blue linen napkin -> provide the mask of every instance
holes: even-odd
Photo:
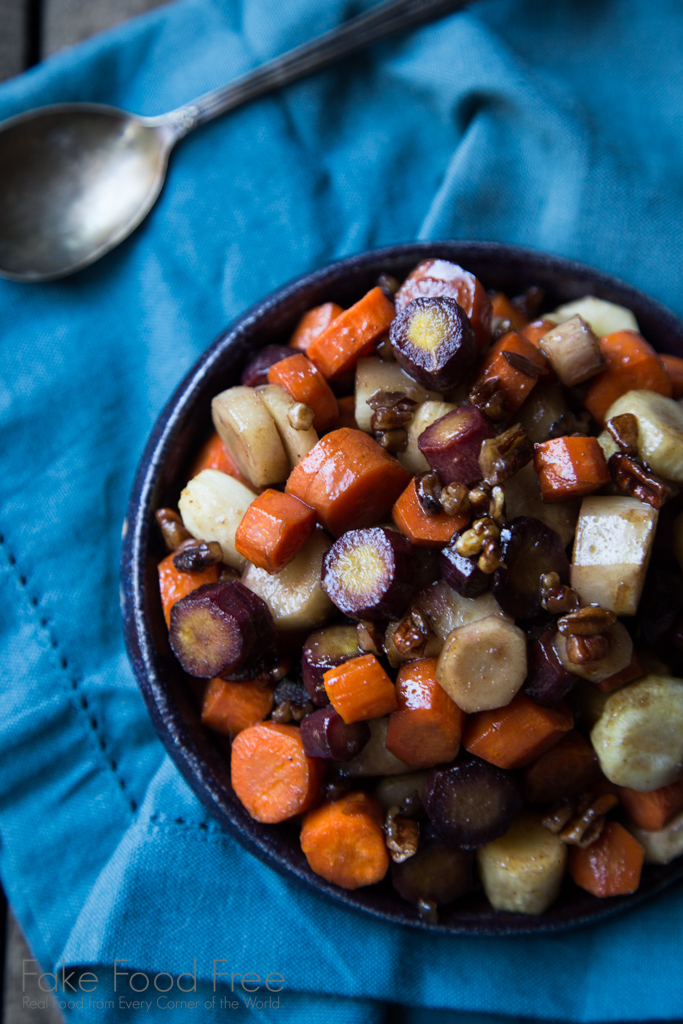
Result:
[[[176,151],[162,199],[139,231],[98,265],[70,279],[37,287],[0,281],[0,390],[2,633],[3,684],[0,699],[0,874],[39,963],[26,971],[86,966],[85,992],[57,991],[64,1013],[75,1020],[136,1020],[164,1014],[176,999],[198,1000],[197,1008],[173,1008],[183,1021],[239,1019],[430,1024],[511,1018],[587,1021],[661,1020],[681,1015],[683,890],[679,887],[613,921],[557,936],[484,939],[418,934],[333,905],[259,863],[206,815],[153,734],[124,652],[118,610],[119,535],[128,492],[147,435],[172,388],[223,326],[271,289],[302,272],[358,250],[419,238],[487,238],[527,245],[585,261],[628,280],[683,314],[681,74],[683,20],[676,0],[490,0],[398,39],[195,132]],[[0,117],[61,100],[99,100],[150,115],[177,106],[370,5],[339,1],[293,0],[274,9],[264,0],[180,0],[66,53],[0,88]],[[230,974],[271,976],[270,986],[251,1007]],[[197,992],[160,991],[196,964]],[[26,993],[38,998],[37,976],[28,975]]]

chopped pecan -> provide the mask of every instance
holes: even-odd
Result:
[[[470,512],[470,502],[467,488],[464,484],[458,483],[451,483],[444,487],[440,493],[440,503],[443,511],[450,516],[458,516]]]
[[[365,653],[370,653],[380,656],[384,653],[384,633],[375,622],[368,620],[362,620],[357,623],[358,646],[361,651]]]
[[[490,539],[496,541],[500,536],[500,529],[491,517],[486,516],[474,522],[470,528],[462,533],[457,539],[455,545],[457,553],[464,557],[472,557],[481,553],[484,546],[484,542]]]
[[[618,797],[611,793],[596,795],[593,791],[559,801],[552,805],[542,820],[544,826],[559,837],[561,841],[569,845],[574,845],[585,848],[600,837],[603,828],[606,814],[618,804]]]
[[[178,571],[186,573],[195,573],[202,572],[212,566],[219,564],[222,560],[222,550],[219,542],[190,541],[182,544],[173,557],[173,565]]]
[[[639,499],[657,509],[661,508],[671,495],[671,488],[651,471],[644,463],[630,455],[622,453],[615,453],[610,458],[608,464],[612,477],[621,492]]]
[[[470,402],[479,408],[482,413],[495,422],[506,420],[509,414],[508,399],[500,378],[494,377],[482,381],[475,385],[469,395]]]
[[[494,486],[491,492],[488,514],[498,526],[502,526],[504,521],[504,509],[505,497],[503,488],[499,486]]]
[[[542,575],[541,580],[541,604],[545,609],[553,614],[559,614],[571,612],[579,607],[580,601],[578,593],[571,587],[561,584],[559,574],[554,572]]]
[[[380,406],[373,413],[371,419],[371,427],[374,432],[381,431],[391,430],[403,427],[412,420],[414,403],[407,407],[406,403],[411,400],[406,399],[405,401],[392,406]]]
[[[589,637],[602,633],[615,623],[616,617],[615,612],[596,605],[576,609],[558,620],[557,627],[560,633],[566,636],[575,635],[585,637]]]
[[[619,446],[622,452],[628,455],[637,456],[638,452],[639,427],[637,417],[630,413],[624,413],[609,420],[606,424],[606,429]]]
[[[516,424],[494,438],[484,440],[481,446],[479,458],[479,465],[484,480],[488,483],[495,486],[500,485],[533,459],[534,447],[533,443],[526,434],[521,424]]]
[[[484,573],[489,575],[495,572],[502,564],[502,549],[498,541],[492,538],[487,538],[482,545],[481,553],[478,560],[478,568]]]
[[[174,551],[185,541],[191,539],[191,535],[184,526],[181,518],[179,514],[170,508],[161,508],[156,511],[155,516],[157,522],[160,528],[166,546],[169,551]]]
[[[399,807],[393,806],[387,812],[384,827],[385,838],[392,860],[396,863],[401,863],[413,856],[417,852],[419,840],[419,826],[417,821],[401,816]]]
[[[406,430],[401,427],[396,429],[376,432],[375,437],[378,443],[386,450],[390,452],[400,452],[406,449],[408,442],[408,436]]]
[[[288,421],[293,429],[299,431],[306,431],[310,429],[313,423],[314,417],[314,412],[311,407],[301,402],[298,402],[289,408],[287,415]]]
[[[432,634],[431,628],[425,616],[418,607],[413,607],[406,617],[402,620],[393,635],[393,643],[399,653],[403,655],[411,654],[423,647],[427,640]]]
[[[575,664],[593,663],[603,660],[609,654],[609,639],[601,633],[590,636],[570,635],[567,639],[566,649],[568,659]]]
[[[429,514],[439,514],[442,510],[442,506],[440,497],[442,489],[441,481],[437,472],[433,471],[429,471],[415,475],[415,488],[418,500],[423,510]]]
[[[416,404],[414,400],[410,399],[404,391],[392,391],[378,390],[367,399],[367,403],[374,412],[381,408],[393,408],[402,405],[413,408]]]
[[[545,368],[533,362],[526,357],[516,352],[504,349],[501,353],[510,366],[522,373],[526,376],[532,378],[537,378],[541,376],[545,373]]]

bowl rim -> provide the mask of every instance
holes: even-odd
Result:
[[[634,311],[639,323],[655,321],[667,347],[683,354],[683,322],[661,303],[615,277],[580,263],[533,249],[496,242],[469,240],[449,240],[405,243],[367,251],[340,259],[290,280],[257,302],[227,327],[193,364],[161,411],[141,455],[127,507],[122,536],[121,571],[121,606],[126,649],[139,687],[158,736],[180,772],[203,804],[228,832],[267,865],[306,884],[317,893],[388,922],[432,932],[492,936],[549,932],[575,927],[613,916],[646,900],[683,876],[683,860],[650,869],[648,883],[633,895],[602,900],[585,895],[573,912],[549,917],[504,913],[498,911],[455,913],[452,920],[436,925],[422,921],[411,906],[395,896],[396,910],[376,901],[369,889],[344,891],[311,872],[307,865],[283,854],[277,831],[253,821],[226,791],[227,764],[202,739],[203,727],[189,731],[184,711],[172,697],[158,666],[147,598],[146,555],[154,506],[154,493],[167,457],[205,382],[228,351],[245,345],[253,328],[307,292],[364,274],[379,266],[386,272],[408,261],[414,265],[426,258],[445,258],[466,265],[496,261],[516,267],[528,266],[537,277],[541,274],[551,279],[567,277],[577,284],[590,285],[590,294],[618,296],[621,303]]]

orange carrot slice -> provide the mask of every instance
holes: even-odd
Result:
[[[235,535],[235,548],[255,565],[271,573],[277,573],[288,564],[301,549],[314,531],[316,524],[316,515],[314,510],[292,495],[283,493],[273,489],[266,489],[250,504],[237,528]]]
[[[395,316],[395,308],[379,287],[375,287],[356,303],[335,318],[328,327],[311,342],[307,349],[307,354],[326,379],[337,378],[353,368],[358,360],[388,328]]]
[[[634,681],[644,675],[645,671],[634,648],[630,664],[620,671],[594,684],[599,691],[606,693],[611,692],[628,682]]]
[[[499,386],[506,396],[508,414],[515,413],[523,403],[535,385],[539,376],[548,374],[548,362],[538,348],[515,330],[501,337],[490,349],[481,368],[475,387],[481,387],[485,382],[495,379],[499,381]],[[528,373],[522,369],[526,364],[530,364]]]
[[[317,874],[340,887],[351,890],[382,881],[389,867],[389,857],[383,834],[383,815],[380,803],[364,792],[353,792],[332,803],[324,804],[306,814],[300,836],[301,846],[311,868]]]
[[[268,370],[268,383],[279,385],[288,392],[295,401],[305,404],[311,408],[314,414],[313,427],[320,434],[332,429],[338,424],[339,412],[337,400],[326,380],[310,360],[304,354],[296,354],[272,365]]]
[[[616,399],[631,390],[651,390],[670,398],[672,392],[672,385],[670,377],[656,352],[639,333],[631,330],[621,330],[598,339],[607,367],[593,379],[584,401],[585,406],[601,426],[604,424],[607,411]]]
[[[465,715],[451,699],[437,682],[436,673],[437,658],[417,660],[401,666],[397,676],[396,693],[399,708],[390,715],[385,744],[386,748],[397,757],[414,768],[425,768],[449,762],[455,758],[459,749]]]
[[[552,321],[541,318],[526,324],[519,332],[536,347],[538,347],[538,342],[540,338],[557,325]]]
[[[610,473],[601,446],[595,437],[567,436],[549,440],[536,445],[533,465],[538,476],[543,502],[558,502],[587,495],[610,481]]]
[[[410,473],[375,441],[362,431],[342,427],[325,435],[290,473],[285,490],[314,508],[323,527],[337,537],[347,530],[374,525],[388,516],[395,501],[410,479]]]
[[[246,728],[233,740],[231,758],[231,778],[233,789],[252,818],[265,823],[279,823],[307,810],[318,800],[324,768],[322,761],[307,756],[304,751],[298,727],[266,721]]]
[[[519,768],[527,765],[555,745],[573,726],[573,717],[569,707],[561,703],[551,708],[537,705],[523,693],[518,693],[509,705],[501,708],[478,712],[470,717],[466,725],[462,743],[467,751],[501,768]]]
[[[343,308],[334,302],[328,302],[307,311],[300,320],[289,342],[291,346],[305,353],[315,337],[322,333],[339,314],[343,312]]]
[[[396,694],[394,685],[375,656],[370,653],[349,660],[323,674],[324,686],[334,709],[343,719],[346,724],[384,716],[395,710],[397,706]]]
[[[263,721],[273,708],[273,687],[256,681],[250,682],[230,682],[217,677],[210,681],[205,692],[202,707],[201,720],[203,724],[215,731],[233,738],[244,729]]]
[[[636,891],[640,883],[641,870],[644,859],[644,848],[623,826],[613,821],[608,821],[605,825],[601,836],[585,849],[574,846],[570,847],[569,868],[570,874],[578,886],[598,897],[604,897],[630,894]]]
[[[181,572],[174,567],[173,562],[174,551],[158,563],[158,572],[160,593],[166,624],[170,626],[170,615],[173,605],[192,591],[205,584],[218,582],[221,570],[219,566],[212,566],[201,572],[193,573]]]
[[[655,831],[662,829],[683,809],[683,779],[649,792],[640,792],[627,787],[619,787],[619,795],[622,803],[628,815],[635,824],[643,829]]]
[[[394,504],[391,515],[397,527],[416,547],[443,547],[468,521],[469,517],[465,514],[458,516],[450,516],[443,512],[436,514],[429,513],[424,510],[417,496],[415,477]]]

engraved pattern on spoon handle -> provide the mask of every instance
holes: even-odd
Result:
[[[227,86],[207,93],[192,102],[158,118],[150,118],[147,122],[172,126],[176,139],[186,134],[193,128],[275,89],[280,88],[316,71],[320,70],[394,33],[455,12],[467,5],[470,0],[388,0],[309,42],[293,49],[233,81]]]

